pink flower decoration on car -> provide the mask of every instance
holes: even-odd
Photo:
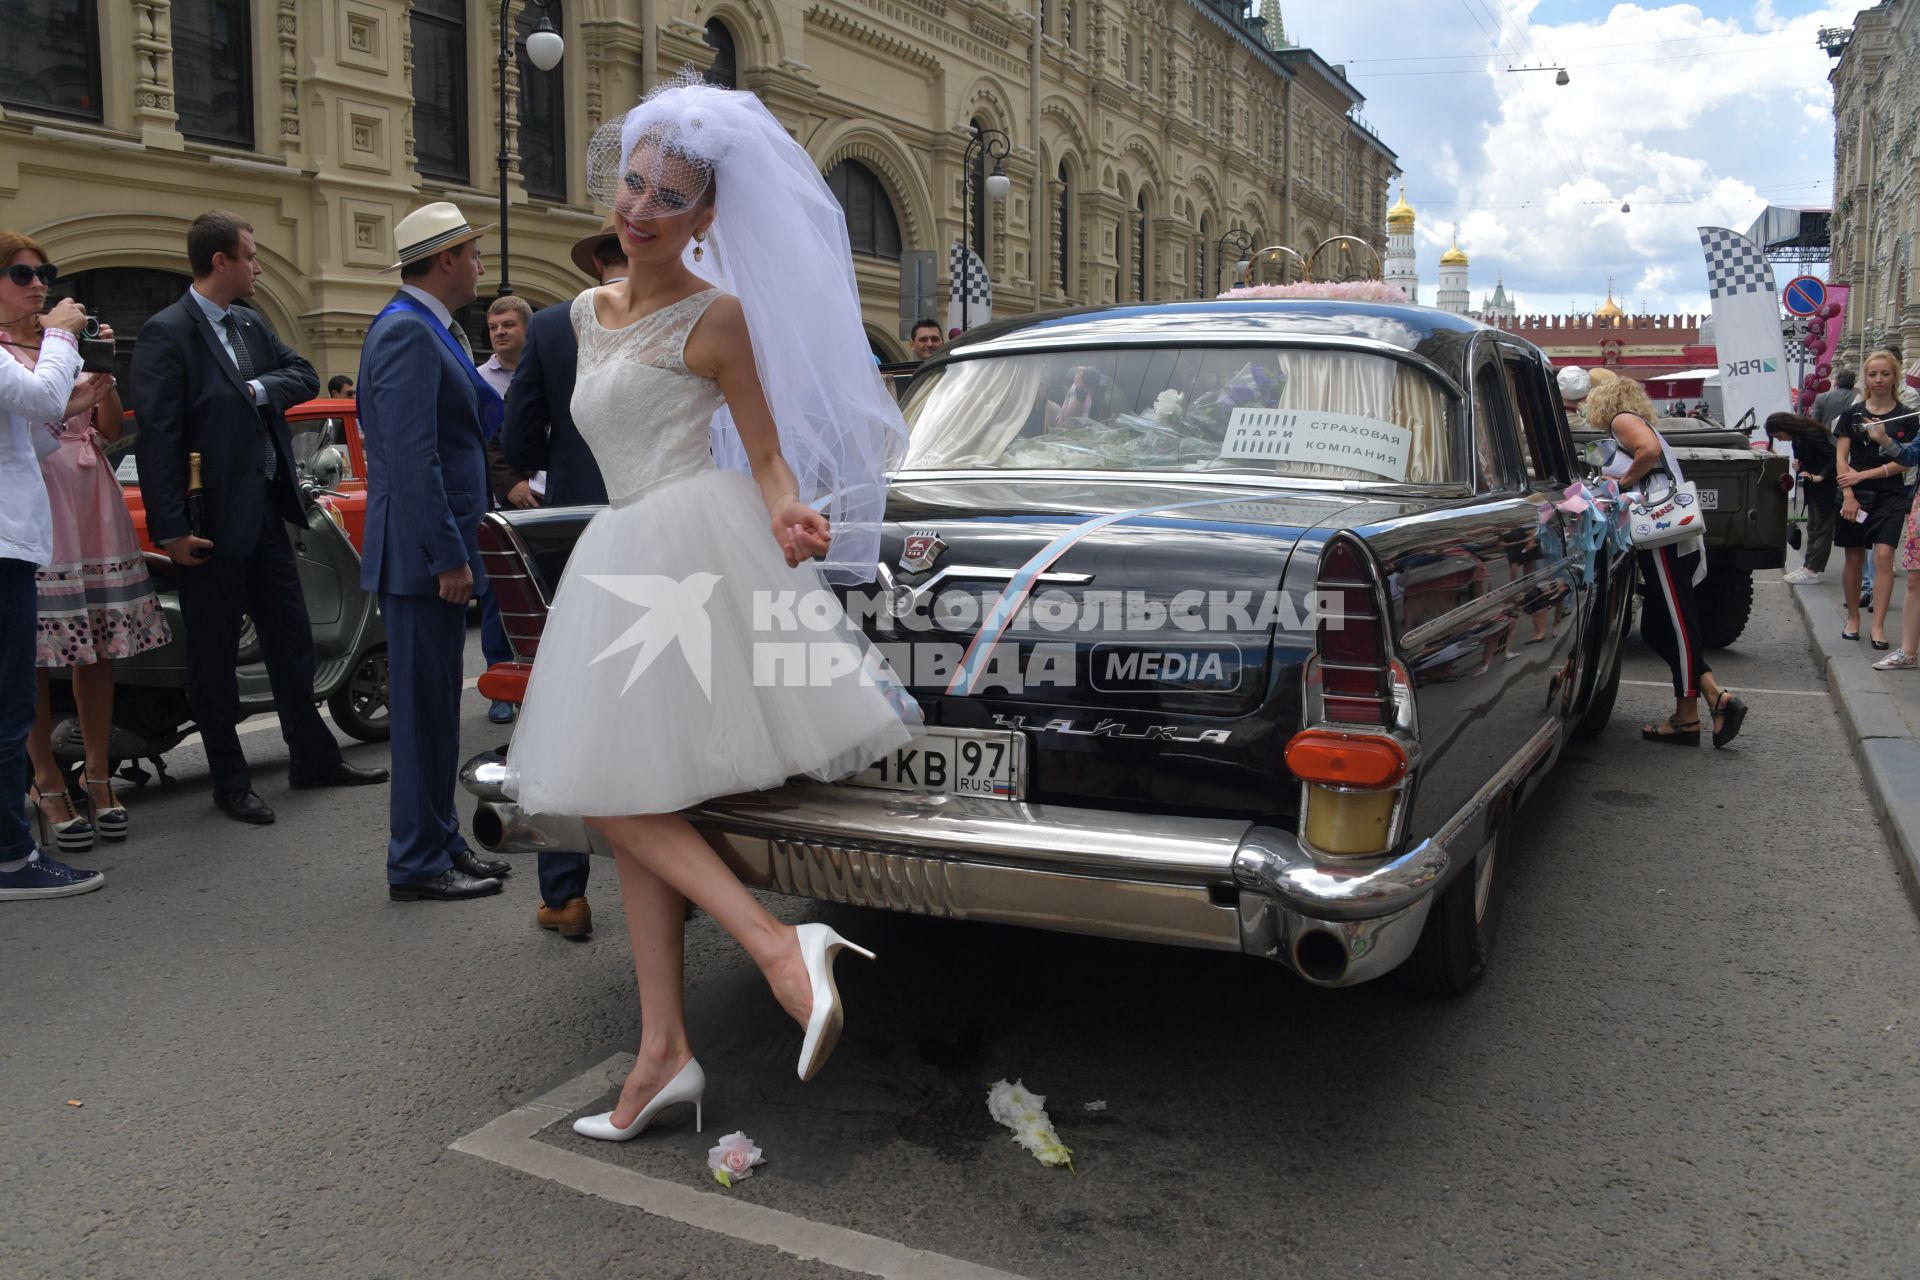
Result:
[[[734,1181],[751,1176],[753,1167],[764,1163],[763,1151],[741,1130],[722,1138],[709,1152],[708,1164],[716,1180],[724,1186],[731,1187]]]

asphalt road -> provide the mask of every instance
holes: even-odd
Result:
[[[601,933],[570,945],[535,929],[531,858],[500,897],[469,904],[390,904],[383,893],[384,789],[290,794],[275,732],[246,737],[277,826],[250,831],[214,814],[198,754],[178,752],[174,791],[132,795],[133,840],[93,859],[112,879],[101,894],[0,908],[0,1188],[0,1277],[830,1276],[846,1272],[726,1233],[760,1207],[1032,1277],[1355,1275],[1454,1276],[1885,1276],[1920,1273],[1920,1211],[1914,1205],[1920,937],[1784,589],[1766,585],[1748,639],[1716,664],[1755,708],[1736,750],[1685,752],[1639,744],[1636,725],[1669,709],[1658,660],[1636,647],[1614,726],[1573,751],[1520,821],[1497,969],[1472,997],[1438,1004],[1382,984],[1326,993],[1254,960],[850,911],[827,917],[882,958],[841,963],[849,1033],[822,1078],[803,1088],[791,1076],[797,1038],[733,945],[702,917],[690,932],[690,1016],[711,1081],[704,1137],[676,1112],[633,1144],[586,1144],[557,1121],[532,1142],[693,1191],[721,1229],[700,1230],[448,1147],[552,1086],[598,1072],[602,1110],[637,1031],[631,972],[611,869],[599,863],[590,893]],[[1041,1168],[987,1117],[986,1088],[1004,1075],[1043,1093],[1079,1172]],[[744,1127],[770,1162],[730,1193],[705,1180],[706,1146]],[[470,694],[468,746],[498,740]],[[383,762],[384,747],[355,747],[355,762]]]

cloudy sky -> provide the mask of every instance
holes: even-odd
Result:
[[[1819,28],[1850,25],[1858,5],[1808,0],[1699,0],[1695,3],[1614,3],[1609,0],[1343,0],[1339,3],[1280,2],[1288,39],[1347,67],[1354,85],[1367,95],[1366,118],[1401,158],[1409,200],[1419,212],[1418,251],[1424,301],[1431,302],[1440,257],[1457,223],[1477,307],[1500,274],[1524,313],[1590,310],[1604,298],[1611,274],[1617,297],[1629,310],[1703,312],[1708,307],[1697,225],[1748,228],[1766,204],[1829,204],[1832,172],[1831,61],[1815,40]],[[1551,72],[1508,73],[1507,66],[1565,65],[1572,82],[1561,88]]]

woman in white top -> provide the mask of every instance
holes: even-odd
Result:
[[[1748,710],[1743,702],[1721,686],[1707,664],[1693,588],[1696,579],[1704,576],[1704,548],[1697,540],[1637,552],[1643,603],[1641,637],[1669,663],[1676,701],[1675,712],[1662,723],[1642,726],[1644,740],[1671,745],[1698,746],[1700,739],[1699,697],[1704,693],[1712,709],[1712,744],[1723,747],[1738,734]],[[1677,461],[1652,424],[1657,412],[1640,384],[1630,379],[1619,377],[1596,383],[1585,405],[1586,420],[1595,428],[1609,433],[1617,447],[1609,471],[1624,490],[1639,487],[1655,471],[1666,471],[1675,485],[1683,478]]]
[[[0,901],[66,896],[102,887],[105,878],[97,872],[72,867],[40,854],[28,823],[24,799],[29,775],[25,746],[36,715],[37,571],[52,558],[52,517],[38,458],[57,447],[57,439],[42,426],[90,409],[113,386],[103,375],[76,387],[81,361],[76,338],[86,322],[84,309],[71,299],[60,302],[44,317],[40,359],[31,370],[14,361],[0,361],[0,410],[6,413],[5,433],[0,438]],[[23,295],[37,278],[34,266],[18,264],[7,268],[12,295]],[[11,276],[24,273],[27,282],[16,285]],[[0,322],[20,318],[0,312]]]

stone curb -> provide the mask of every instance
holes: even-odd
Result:
[[[1896,705],[1888,698],[1883,676],[1874,672],[1859,650],[1859,643],[1838,640],[1839,619],[1820,608],[1828,596],[1817,586],[1790,586],[1792,598],[1808,630],[1824,677],[1860,766],[1868,795],[1889,839],[1899,876],[1914,910],[1920,914],[1920,747]]]

